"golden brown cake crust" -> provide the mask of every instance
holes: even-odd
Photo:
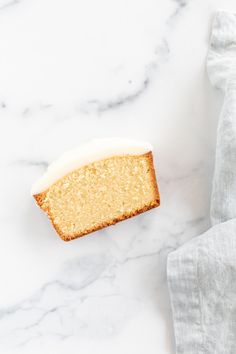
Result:
[[[148,161],[149,166],[151,175],[152,182],[152,186],[155,197],[152,202],[146,205],[141,208],[131,212],[125,213],[119,217],[107,222],[102,223],[96,226],[79,233],[74,233],[73,235],[69,235],[61,231],[58,226],[55,222],[54,218],[51,213],[50,209],[47,203],[45,203],[47,196],[47,190],[41,193],[37,194],[33,196],[38,204],[47,214],[56,231],[61,238],[61,239],[65,241],[69,241],[86,235],[99,230],[106,227],[113,225],[121,221],[132,217],[142,213],[146,211],[159,206],[160,204],[160,197],[158,187],[156,180],[155,169],[154,170],[152,151],[145,154],[139,156],[144,157],[149,160]]]

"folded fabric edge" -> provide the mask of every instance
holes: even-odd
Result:
[[[201,308],[199,292],[197,269],[198,255],[197,247],[192,248],[190,253],[185,247],[181,247],[180,249],[169,254],[167,262],[167,275],[168,285],[173,317],[175,337],[176,347],[176,354],[190,354],[195,353],[203,354],[203,333],[201,325]]]
[[[235,65],[234,65],[236,53],[236,13],[225,10],[218,10],[215,14],[212,25],[209,50],[207,56],[207,70],[210,82],[214,86],[220,89],[225,90],[227,83],[229,75],[232,71],[235,71]]]

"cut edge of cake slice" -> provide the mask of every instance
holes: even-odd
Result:
[[[50,166],[46,172],[33,186],[31,192],[37,203],[47,214],[59,236],[65,241],[71,240],[88,234],[159,206],[160,199],[153,162],[152,147],[149,143],[113,138],[115,139],[98,139],[65,154]]]

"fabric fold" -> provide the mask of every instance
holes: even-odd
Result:
[[[224,92],[224,102],[218,125],[215,170],[214,174],[211,207],[212,228],[203,234],[195,238],[177,250],[169,254],[167,265],[167,274],[169,291],[172,308],[177,354],[236,354],[236,348],[236,73],[236,14],[221,11],[216,14],[213,24],[210,47],[207,59],[208,76],[212,84]]]
[[[209,52],[207,58],[207,69],[209,78],[212,84],[223,91],[224,95],[224,102],[220,116],[218,127],[214,177],[213,182],[211,205],[211,220],[213,225],[236,217],[236,123],[236,14],[224,11],[220,11],[216,15],[213,21]]]
[[[223,223],[216,225],[205,233],[189,242],[176,251],[171,253],[168,258],[168,265],[167,269],[168,283],[173,315],[174,328],[177,354],[236,354],[236,218]]]

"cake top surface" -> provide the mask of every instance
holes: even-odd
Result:
[[[81,145],[74,149],[68,151],[63,154],[56,160],[50,164],[46,171],[33,185],[31,190],[31,194],[34,195],[38,194],[48,189],[55,182],[69,173],[76,169],[96,161],[114,156],[133,155],[140,155],[152,151],[153,149],[152,145],[148,142],[129,139],[117,138],[107,138],[103,139],[95,139]]]

